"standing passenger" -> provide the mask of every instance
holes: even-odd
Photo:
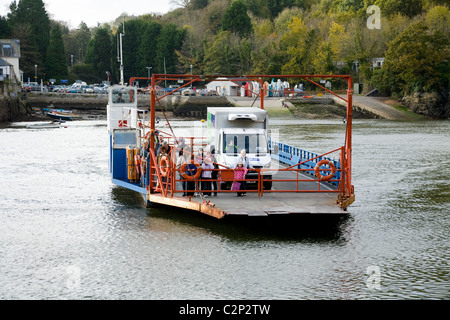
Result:
[[[234,189],[232,190],[237,190],[237,195],[238,197],[242,197],[244,193],[238,191],[241,190],[246,190],[246,186],[242,180],[244,180],[248,170],[244,167],[242,162],[239,162],[234,171],[234,180],[233,185],[237,185],[235,184],[239,183],[239,188]]]
[[[202,173],[201,180],[202,178],[201,187],[202,191],[207,189],[207,192],[203,192],[205,196],[211,196],[212,185],[211,184],[212,175],[212,171],[214,168],[213,162],[212,164],[211,159],[207,157],[201,166],[202,168]]]
[[[218,172],[219,167],[217,163],[217,160],[215,156],[215,148],[213,145],[211,148],[211,160],[213,164],[215,170],[213,171],[212,172],[212,190],[214,190],[214,196],[217,196],[218,184],[219,170]]]

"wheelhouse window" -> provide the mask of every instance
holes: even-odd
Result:
[[[124,89],[114,89],[112,93],[112,102],[115,103],[123,103],[130,104],[134,103],[135,96],[134,94],[134,90],[126,88],[122,88]]]

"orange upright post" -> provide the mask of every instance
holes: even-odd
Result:
[[[346,178],[347,196],[351,196],[352,189],[351,184],[351,178],[352,156],[352,107],[353,85],[353,81],[351,77],[348,77],[347,80],[348,84],[347,97],[347,122],[346,145],[345,155],[346,161]]]

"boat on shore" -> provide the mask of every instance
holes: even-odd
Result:
[[[41,110],[44,110],[42,111],[53,112],[66,113],[70,113],[70,114],[74,112],[71,110],[61,109],[49,108],[45,108]]]
[[[46,117],[47,116],[53,119],[68,121],[72,121],[78,119],[79,119],[79,115],[76,115],[72,113],[67,113],[54,111],[50,111],[46,113]]]
[[[350,76],[291,75],[287,76],[260,75],[219,78],[213,76],[175,75],[153,74],[149,115],[140,111],[137,106],[137,87],[116,85],[109,88],[107,112],[107,121],[109,137],[109,170],[113,184],[141,193],[148,207],[160,205],[200,212],[219,219],[227,217],[275,217],[307,215],[340,217],[348,214],[347,209],[355,200],[354,188],[351,182],[352,80]],[[322,88],[315,78],[337,78],[345,81],[348,87],[346,100],[347,104],[346,129],[343,145],[326,153],[316,153],[287,145],[268,135],[269,120],[264,111],[264,99],[267,95],[263,80],[281,77],[306,80]],[[166,116],[167,127],[162,130],[156,128],[156,113],[157,107],[165,115],[164,107],[158,102],[172,92],[157,93],[155,85],[163,81],[176,79],[185,88],[197,81],[232,81],[238,85],[250,81],[259,82],[258,91],[252,92],[260,101],[259,107],[245,108],[234,107],[225,115],[219,115],[214,108],[208,108],[207,135],[199,137],[193,134],[181,135],[173,129]],[[246,175],[236,178],[238,156],[241,150],[246,152],[253,165]],[[216,150],[215,159],[198,153]],[[249,186],[244,192],[233,188],[238,184]],[[235,150],[228,152],[228,141],[234,141]],[[204,167],[204,163],[212,163],[213,167]],[[245,195],[237,201],[236,195]],[[163,144],[165,152],[160,152]],[[135,79],[131,78],[129,83],[133,83]]]

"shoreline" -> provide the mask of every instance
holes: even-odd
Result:
[[[105,97],[86,97],[85,101],[81,96],[65,96],[58,97],[53,94],[48,96],[40,95],[27,97],[27,109],[17,113],[12,117],[12,121],[3,122],[27,122],[52,120],[44,114],[43,109],[51,107],[73,110],[83,120],[91,120],[106,119],[106,102]],[[303,98],[289,99],[282,97],[264,99],[264,106],[270,117],[278,119],[341,119],[346,117],[346,102],[336,97],[327,96],[323,98],[301,99]],[[186,97],[178,95],[168,97],[158,106],[165,112],[157,111],[158,118],[164,119],[164,112],[169,119],[201,120],[206,118],[206,108],[213,106],[259,107],[259,101],[249,97]],[[424,117],[413,113],[401,107],[401,103],[390,97],[375,97],[353,96],[353,119],[377,119],[400,120],[415,120],[424,119]],[[144,103],[139,105],[140,110],[146,110],[150,107]],[[141,100],[146,101],[148,96],[141,96]]]

